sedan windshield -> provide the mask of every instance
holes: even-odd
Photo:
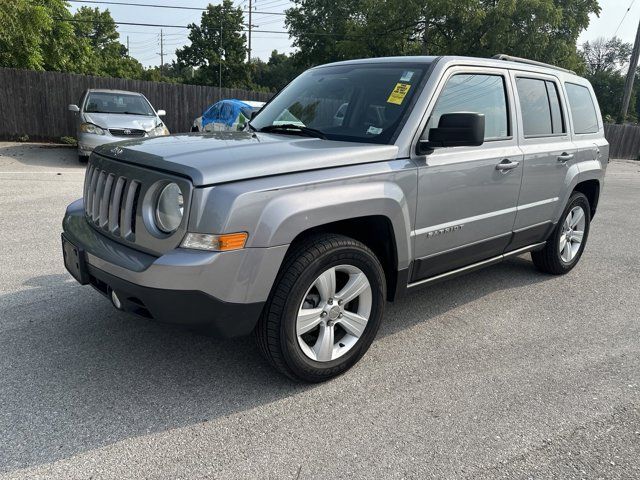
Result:
[[[313,136],[335,140],[375,143],[390,143],[408,111],[412,97],[416,95],[428,64],[381,63],[326,66],[310,70],[298,77],[261,110],[251,123],[251,128],[282,134]]]
[[[85,112],[90,113],[125,114],[151,116],[155,115],[153,110],[145,98],[140,95],[103,92],[91,92],[86,100]]]

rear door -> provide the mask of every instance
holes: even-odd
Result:
[[[509,75],[506,70],[493,68],[465,67],[459,66],[446,71],[435,94],[436,100],[425,129],[437,127],[440,116],[445,113],[468,112],[485,114],[485,143],[478,147],[455,147],[435,149],[431,154],[416,158],[418,165],[418,200],[414,236],[415,260],[411,280],[416,281],[500,255],[510,241],[522,175],[522,156],[514,129],[515,119]]]
[[[554,76],[528,72],[511,72],[516,99],[516,108],[518,112],[519,141],[524,157],[522,186],[518,202],[518,209],[515,221],[513,239],[508,248],[512,250],[533,244],[544,240],[553,227],[553,222],[570,170],[576,166],[576,148],[569,134],[567,116],[567,109],[559,80]]]

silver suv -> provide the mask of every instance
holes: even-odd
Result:
[[[342,373],[356,363],[370,347],[382,320],[384,305],[414,289],[530,251],[536,268],[550,274],[567,274],[581,258],[601,192],[609,151],[597,102],[590,84],[570,71],[513,57],[500,56],[489,59],[454,57],[403,57],[349,61],[316,67],[302,74],[267,104],[243,131],[180,135],[133,141],[97,148],[89,160],[83,198],[69,205],[63,223],[63,248],[66,267],[81,284],[89,284],[108,296],[117,308],[149,318],[201,328],[225,337],[254,333],[261,352],[277,370],[297,380],[318,382]]]

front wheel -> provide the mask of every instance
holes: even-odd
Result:
[[[362,243],[342,235],[324,234],[309,238],[288,254],[255,332],[258,345],[263,354],[276,369],[293,379],[311,382],[325,381],[344,372],[356,363],[369,348],[378,330],[383,313],[386,287],[383,269],[374,253]]]
[[[585,248],[590,226],[590,205],[585,195],[579,192],[573,192],[558,224],[542,250],[532,252],[532,259],[536,267],[542,272],[558,275],[569,272],[578,262]]]

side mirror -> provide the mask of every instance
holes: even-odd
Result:
[[[423,138],[418,142],[417,153],[422,155],[429,153],[435,148],[465,146],[479,146],[484,143],[485,127],[485,115],[478,113],[461,112],[444,114],[440,117],[438,127],[429,129],[428,136],[428,140]]]
[[[166,111],[164,110],[158,110],[157,113],[158,116],[166,116]]]
[[[68,106],[68,110],[71,112],[78,113],[80,111],[78,106],[74,104],[69,104]]]
[[[250,121],[254,119],[256,117],[260,110],[255,110],[251,112],[250,119],[249,119]]]

